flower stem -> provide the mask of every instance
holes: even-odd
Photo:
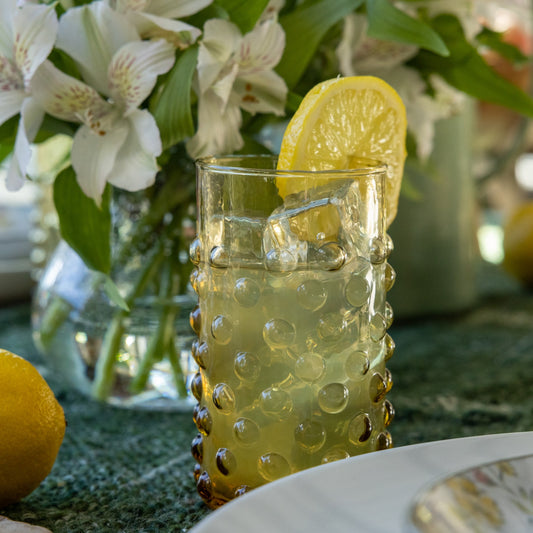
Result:
[[[157,328],[149,343],[136,375],[132,381],[130,388],[131,393],[139,393],[144,389],[148,381],[150,372],[155,364],[166,356],[171,364],[179,395],[184,391],[186,396],[183,372],[176,357],[176,345],[175,320],[180,308],[173,302],[173,297],[176,293],[182,281],[181,269],[175,268],[181,266],[178,258],[178,265],[174,264],[178,255],[173,252],[166,263],[162,275],[162,282],[160,288],[159,295],[162,305]],[[174,244],[179,245],[179,236]],[[172,359],[173,355],[176,360]]]
[[[105,334],[101,350],[95,368],[95,376],[92,387],[92,394],[94,398],[102,401],[107,399],[111,391],[114,380],[114,367],[121,342],[125,329],[124,324],[124,320],[131,312],[120,309],[115,314],[108,329]],[[150,261],[145,266],[136,282],[125,299],[130,309],[135,299],[143,290],[151,277],[155,275],[164,256],[164,247],[161,245]]]
[[[170,174],[169,179],[164,184],[150,203],[150,208],[139,221],[135,232],[132,236],[117,253],[115,261],[119,265],[124,263],[130,255],[138,249],[143,240],[161,230],[161,226],[165,218],[168,213],[174,213],[174,218],[178,218],[181,223],[182,211],[183,206],[189,205],[191,201],[191,197],[194,197],[194,192],[185,187],[179,181],[183,178],[178,174]]]
[[[64,322],[67,319],[72,308],[71,304],[62,297],[56,294],[54,294],[43,315],[38,332],[38,341],[42,350],[46,352],[50,347],[56,335],[59,328]]]
[[[95,376],[93,384],[92,393],[93,397],[101,401],[105,400],[109,397],[114,381],[114,368],[116,356],[119,351],[124,331],[123,319],[127,315],[126,311],[120,310],[113,318],[110,325],[106,331],[103,341],[100,355],[98,358],[95,370]]]

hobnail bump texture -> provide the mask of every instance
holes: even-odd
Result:
[[[336,269],[283,271],[270,269],[267,261],[262,271],[233,267],[229,263],[199,262],[201,242],[198,238],[191,248],[191,258],[196,265],[190,281],[199,297],[200,304],[191,314],[191,326],[198,336],[191,350],[200,370],[192,382],[192,391],[198,403],[193,415],[199,432],[192,443],[192,453],[197,462],[195,473],[199,493],[209,506],[215,507],[260,485],[309,467],[393,446],[388,428],[394,416],[394,408],[385,396],[392,386],[392,377],[385,364],[394,351],[394,342],[387,332],[393,318],[392,309],[382,295],[393,286],[395,273],[386,260],[391,245],[373,246],[370,258],[345,261]],[[220,249],[207,254],[211,258],[226,255]]]

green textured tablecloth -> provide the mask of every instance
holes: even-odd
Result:
[[[53,470],[39,488],[21,502],[1,511],[2,515],[50,528],[54,533],[71,532],[123,532],[187,531],[209,512],[197,495],[192,473],[194,463],[189,451],[191,440],[196,433],[190,414],[123,410],[99,404],[64,388],[57,377],[49,373],[32,344],[29,303],[19,303],[0,308],[0,346],[26,357],[37,365],[51,385],[65,410],[68,421],[66,436]],[[397,412],[391,428],[396,446],[463,436],[529,430],[533,430],[533,294],[520,290],[517,285],[497,272],[495,278],[483,279],[482,298],[474,308],[460,315],[396,323],[390,331],[398,347],[389,364],[395,385],[389,396]]]

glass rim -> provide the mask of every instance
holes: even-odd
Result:
[[[322,178],[326,176],[337,178],[359,176],[368,176],[386,173],[387,169],[387,164],[378,160],[361,156],[356,158],[365,164],[354,168],[342,169],[310,170],[290,169],[262,168],[247,166],[237,166],[236,161],[244,162],[247,160],[254,160],[277,161],[279,155],[273,154],[230,154],[226,155],[201,157],[195,160],[196,167],[201,169],[216,173],[223,173],[243,175],[278,176],[283,175],[288,177],[292,175]]]

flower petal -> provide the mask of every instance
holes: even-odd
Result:
[[[16,191],[20,189],[24,185],[25,181],[26,174],[21,171],[21,164],[19,161],[19,157],[13,152],[9,165],[7,172],[6,179],[6,189],[9,191]],[[20,157],[27,160],[28,163],[31,156],[31,150],[28,145],[28,149],[30,150],[28,157],[27,151],[19,148]]]
[[[418,52],[417,46],[372,38],[366,34],[368,25],[366,17],[360,15],[352,14],[346,18],[341,42],[336,52],[339,59],[340,69],[344,75],[365,74],[372,74],[379,69],[391,69],[404,63]]]
[[[240,45],[238,56],[239,67],[241,72],[251,73],[274,68],[280,60],[285,46],[285,34],[281,25],[274,20],[269,19],[259,24],[251,31],[245,35]]]
[[[13,53],[13,15],[17,8],[17,0],[2,0],[0,3],[0,54],[11,60],[14,60]]]
[[[239,95],[240,99],[239,103],[240,107],[251,113],[273,113],[277,115],[283,115],[288,91],[285,81],[276,72],[271,71],[262,72],[245,76],[240,76],[236,81],[234,87],[235,92]]]
[[[351,76],[355,75],[355,71],[353,67],[352,56],[361,41],[364,37],[366,30],[366,17],[357,15],[354,13],[350,13],[345,17],[341,40],[336,50],[336,53],[339,63],[340,72],[345,76]]]
[[[243,146],[243,140],[240,134],[240,129],[242,122],[242,116],[238,105],[230,101],[223,111],[220,99],[213,91],[208,91],[199,98],[198,130],[187,144],[187,152],[194,158],[203,156],[234,152]]]
[[[33,142],[38,132],[43,120],[45,111],[36,99],[32,97],[28,97],[23,103],[21,110],[22,123],[29,141]]]
[[[26,98],[23,102],[21,108],[21,114],[15,142],[13,155],[10,164],[7,175],[6,184],[8,190],[17,190],[24,184],[26,173],[31,157],[31,148],[30,144],[34,139],[42,122],[44,115],[44,111],[38,103],[32,98]]]
[[[49,55],[54,45],[58,29],[58,20],[53,6],[25,4],[13,15],[14,47],[15,52],[14,59],[27,84],[36,70]]]
[[[150,0],[104,0],[105,2],[120,13],[125,13],[129,11],[144,11],[150,2]]]
[[[0,91],[0,125],[10,118],[19,113],[23,102],[27,95],[23,90],[11,90],[9,91]]]
[[[137,41],[126,44],[114,55],[110,64],[108,73],[110,93],[117,103],[122,104],[127,112],[138,107],[147,97],[155,85],[158,75],[165,73],[172,68],[175,60],[175,55],[173,46],[165,40],[155,41]]]
[[[158,16],[170,18],[182,18],[196,13],[212,3],[212,0],[150,0],[147,11]]]
[[[230,97],[233,89],[234,83],[238,75],[239,69],[237,64],[233,64],[231,68],[224,76],[219,78],[212,86],[213,92],[220,98],[221,102],[222,108],[225,108]]]
[[[3,92],[15,90],[25,90],[24,81],[16,65],[5,56],[0,56],[0,92]]]
[[[105,135],[101,136],[94,133],[86,126],[80,127],[74,136],[71,154],[71,161],[76,174],[78,183],[85,194],[93,199],[100,206],[102,195],[116,160],[117,154],[124,143],[128,134],[128,125],[126,121],[122,121],[116,128]]]
[[[155,156],[159,156],[162,152],[162,144],[159,131],[154,117],[147,110],[136,110],[128,117],[132,130],[136,133],[139,145],[140,145],[143,151]]]
[[[110,112],[112,106],[101,98],[97,91],[80,81],[63,73],[47,60],[37,70],[32,80],[32,87],[34,96],[48,113],[60,119],[76,122],[82,122],[87,124]]]
[[[172,43],[177,47],[182,48],[189,46],[195,42],[201,34],[201,31],[195,27],[180,21],[162,17],[143,12],[130,12],[128,15],[129,19],[133,22],[139,33],[143,38],[162,38]]]
[[[109,183],[119,188],[131,191],[141,190],[153,184],[158,168],[156,158],[161,152],[161,143],[157,126],[152,116],[146,111],[136,111],[127,118],[130,125],[128,135],[118,154],[113,168],[108,179]]]
[[[434,128],[437,121],[450,116],[458,111],[464,102],[465,96],[442,81],[437,77],[432,78],[431,82],[435,92],[434,96],[427,95],[427,84],[418,71],[402,65],[389,70],[380,71],[376,74],[395,88],[405,105],[408,122],[408,128],[415,140],[417,155],[422,161],[428,158],[433,149]]]
[[[239,29],[233,24],[227,21],[219,19],[212,19],[207,21],[204,27],[204,35],[199,47],[198,64],[198,75],[200,90],[201,94],[209,89],[232,56],[239,45],[242,38]]]
[[[78,64],[85,81],[104,95],[109,96],[107,78],[108,66],[114,54],[125,44],[131,41],[139,41],[140,37],[134,26],[124,16],[113,10],[102,2],[94,2],[90,4],[68,10],[60,19],[57,43],[57,47],[73,57]]]

